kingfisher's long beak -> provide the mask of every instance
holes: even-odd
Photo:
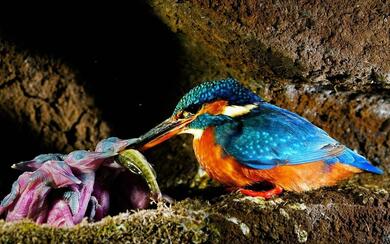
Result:
[[[144,151],[161,143],[167,140],[182,131],[184,127],[190,123],[194,118],[183,119],[177,120],[173,118],[169,118],[158,125],[140,137],[136,144],[138,149],[139,150]]]

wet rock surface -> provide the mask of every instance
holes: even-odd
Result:
[[[293,2],[225,1],[214,3],[203,1],[169,1],[149,0],[150,9],[170,30],[177,37],[179,53],[175,53],[178,74],[175,78],[174,95],[170,95],[169,104],[161,105],[161,114],[146,122],[152,125],[163,119],[175,105],[172,97],[178,98],[190,88],[204,80],[235,77],[270,102],[298,113],[324,129],[341,142],[358,151],[384,170],[385,175],[360,174],[339,186],[301,194],[284,192],[280,197],[268,201],[225,192],[222,188],[210,185],[207,177],[202,176],[192,152],[192,138],[181,136],[147,153],[147,157],[155,166],[162,189],[177,200],[171,207],[159,206],[154,209],[125,213],[91,224],[84,223],[72,229],[56,229],[38,226],[30,222],[11,224],[0,221],[0,242],[45,242],[49,241],[90,242],[118,241],[145,242],[151,241],[172,242],[184,242],[323,243],[341,242],[372,243],[390,243],[390,95],[390,53],[388,4],[384,1]],[[57,150],[69,150],[75,148],[92,148],[92,144],[109,133],[110,129],[100,115],[101,106],[92,101],[99,93],[84,94],[83,84],[76,82],[77,72],[56,59],[33,56],[4,41],[0,41],[0,100],[2,104],[2,113],[11,123],[21,120],[29,132]],[[154,112],[146,108],[140,115]],[[121,126],[127,122],[112,124]],[[126,127],[113,129],[124,131]]]
[[[60,61],[48,57],[30,54],[5,41],[0,41],[0,90],[1,114],[16,124],[23,125],[38,135],[39,144],[46,145],[61,151],[69,151],[76,148],[92,148],[101,139],[109,135],[109,129],[106,123],[102,120],[98,110],[94,105],[92,97],[87,95],[84,89],[76,82],[77,78],[76,72]]]
[[[320,82],[326,80],[356,89],[366,87],[389,87],[390,82],[389,49],[390,41],[388,37],[389,29],[388,20],[389,5],[384,1],[361,1],[357,0],[348,2],[294,1],[267,2],[259,1],[233,1],[213,2],[193,0],[180,2],[151,0],[149,1],[157,13],[171,28],[186,41],[184,45],[194,53],[193,60],[202,59],[206,62],[211,58],[223,67],[216,72],[229,72],[235,75],[244,76],[258,81],[277,76],[310,82]],[[204,55],[196,56],[201,50],[205,50]]]

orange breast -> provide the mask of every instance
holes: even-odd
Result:
[[[341,180],[348,179],[351,175],[362,171],[354,167],[340,163],[336,163],[329,165],[321,161],[295,165],[280,165],[268,170],[260,170],[247,167],[236,161],[233,157],[226,155],[220,145],[216,144],[214,138],[213,128],[207,128],[203,133],[200,139],[194,139],[194,150],[198,160],[210,177],[227,186],[241,187],[262,181],[267,181],[279,186],[286,190],[301,192],[321,187],[334,185]]]
[[[329,165],[322,161],[314,162],[296,165],[281,165],[268,170],[259,170],[248,168],[243,169],[245,175],[256,182],[261,181],[267,181],[277,185],[286,190],[300,192],[319,188],[325,186],[333,186],[338,182],[346,179],[352,176],[354,174],[362,171],[352,166],[351,166],[340,163],[336,163]]]
[[[207,128],[203,133],[200,139],[195,139],[193,144],[196,157],[203,168],[208,174],[212,178],[225,185],[230,186],[243,186],[248,185],[254,182],[244,174],[243,170],[243,166],[240,164],[232,157],[224,154],[223,150],[220,146],[216,144],[214,139],[213,128]]]

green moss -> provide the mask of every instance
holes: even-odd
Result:
[[[285,206],[291,209],[297,210],[301,210],[302,211],[307,209],[307,206],[303,203],[291,203],[293,204],[289,204]]]
[[[49,241],[58,242],[84,242],[99,241],[97,242],[115,241],[126,242],[124,241],[139,242],[158,240],[165,242],[179,242],[183,241],[188,242],[201,243],[205,242],[211,238],[215,238],[211,229],[206,225],[207,221],[207,213],[202,211],[193,211],[190,209],[175,209],[162,206],[155,210],[145,210],[132,213],[124,213],[114,217],[108,217],[97,223],[91,224],[84,223],[72,228],[54,228],[46,226],[40,226],[28,221],[24,221],[17,223],[10,223],[0,222],[0,243],[13,242],[11,243],[20,242],[26,243],[35,242],[40,242],[44,243]]]
[[[73,228],[58,229],[47,226],[40,226],[28,221],[16,223],[6,223],[0,219],[0,243],[19,243],[74,242],[80,243],[101,242],[146,242],[161,241],[165,243],[174,242],[186,243],[223,242],[229,241],[246,242],[295,241],[328,242],[336,238],[341,238],[351,231],[357,236],[366,232],[358,226],[367,225],[371,230],[376,226],[383,226],[383,232],[376,232],[372,234],[372,238],[381,238],[390,233],[386,233],[386,228],[390,226],[389,221],[382,217],[390,212],[388,204],[389,199],[388,195],[357,188],[353,191],[346,187],[335,189],[325,189],[302,194],[285,193],[281,198],[277,198],[266,201],[261,198],[249,198],[237,193],[224,195],[214,198],[212,202],[198,199],[187,199],[176,203],[169,207],[160,204],[154,209],[123,213],[113,217],[107,217],[98,223],[89,224],[85,221]],[[362,199],[371,197],[375,200],[363,203]],[[325,203],[332,204],[330,209]],[[337,232],[333,227],[337,225]]]
[[[303,243],[307,241],[308,235],[307,231],[303,230],[300,226],[296,225],[294,227],[296,235],[297,235],[297,238],[299,243]]]

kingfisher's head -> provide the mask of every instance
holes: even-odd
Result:
[[[143,150],[150,148],[168,139],[177,134],[184,133],[188,133],[192,134],[196,137],[200,135],[205,128],[218,125],[226,122],[240,116],[247,114],[261,102],[263,101],[261,98],[234,79],[229,78],[224,80],[205,82],[195,87],[182,97],[174,110],[173,114],[166,120],[142,136],[137,144]]]

